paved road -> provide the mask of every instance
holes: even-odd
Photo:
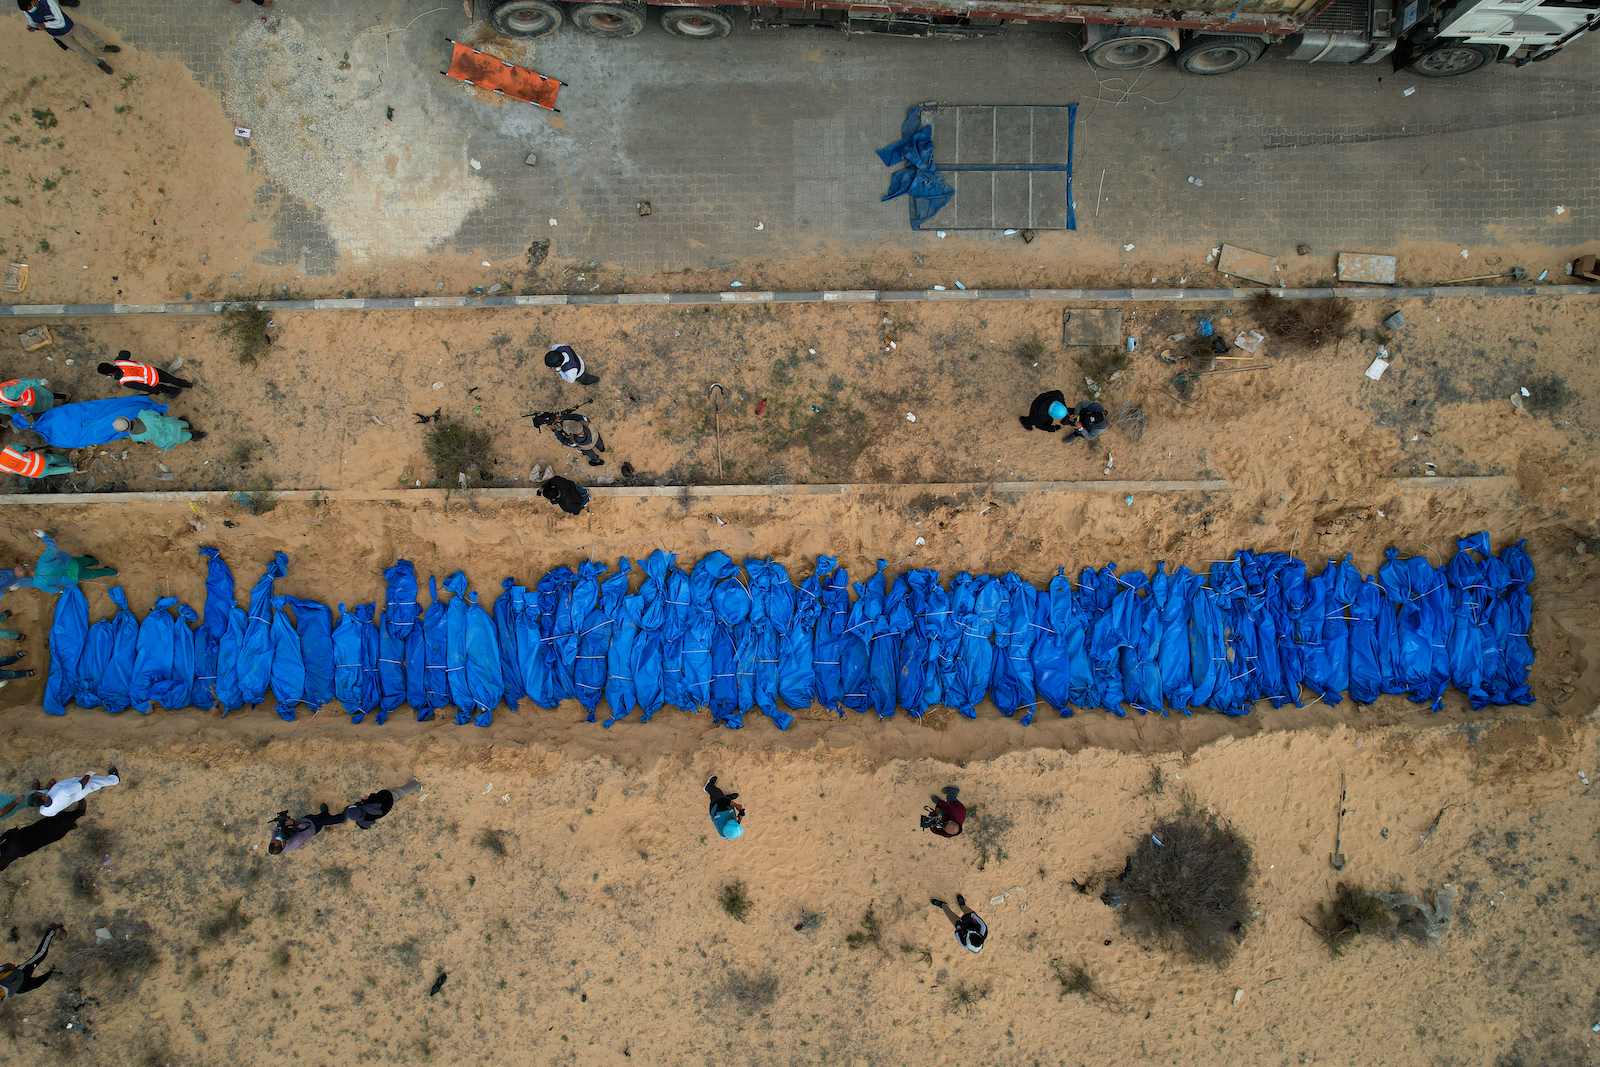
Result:
[[[454,0],[422,3],[279,0],[276,17],[295,22],[331,63],[348,50],[353,70],[333,77],[369,109],[376,131],[428,141],[410,176],[389,188],[378,168],[366,176],[386,217],[418,218],[400,233],[416,252],[445,248],[518,258],[534,238],[551,237],[556,254],[637,271],[788,257],[811,249],[848,257],[886,244],[920,247],[935,237],[910,233],[904,201],[879,204],[888,176],[872,150],[895,139],[908,106],[917,103],[1080,103],[1076,158],[1079,237],[1088,246],[1199,247],[1227,239],[1281,253],[1300,240],[1319,247],[1391,247],[1411,241],[1567,245],[1593,235],[1600,210],[1590,146],[1600,142],[1600,42],[1584,42],[1548,63],[1518,70],[1503,66],[1437,83],[1379,69],[1293,64],[1273,55],[1235,75],[1200,79],[1158,68],[1131,84],[1086,66],[1064,28],[1015,26],[1004,39],[949,42],[857,37],[819,30],[740,31],[723,42],[677,41],[654,24],[630,41],[600,41],[568,28],[528,49],[528,63],[566,81],[559,120],[522,104],[486,104],[438,74],[448,52],[442,38],[472,33]],[[210,89],[224,92],[229,43],[261,9],[214,3],[197,22],[191,0],[131,0],[104,13],[128,43],[181,58]],[[259,261],[327,275],[353,264],[351,243],[320,206],[300,201],[269,180],[261,201],[274,215],[274,244],[257,252]],[[399,127],[381,127],[385,105],[397,105]],[[294,163],[256,156],[264,174]],[[403,33],[357,35],[370,27],[408,27]],[[1102,170],[1107,200],[1094,210]],[[650,200],[652,216],[639,218],[637,201]]]

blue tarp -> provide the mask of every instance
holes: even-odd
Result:
[[[1375,579],[1338,558],[1310,577],[1304,562],[1281,553],[1242,553],[1200,575],[1182,567],[1118,575],[1114,564],[1082,571],[1076,590],[1063,569],[1042,592],[1019,576],[957,574],[947,590],[931,569],[890,577],[883,562],[850,602],[848,574],[826,555],[798,589],[777,561],[708,554],[687,574],[662,550],[640,564],[645,580],[630,596],[628,559],[612,573],[599,561],[550,571],[532,590],[505,579],[491,616],[457,571],[418,620],[415,570],[403,560],[387,571],[386,612],[377,625],[375,604],[342,611],[337,629],[322,603],[271,593],[288,562],[280,552],[251,593],[249,612],[235,604],[231,570],[208,548],[206,622],[174,598],[161,598],[139,623],[119,586],[108,591],[117,612],[90,627],[83,595],[71,585],[56,606],[44,704],[55,715],[69,702],[116,711],[222,704],[224,714],[247,703],[253,686],[270,689],[285,720],[336,699],[355,720],[410,704],[422,719],[453,705],[456,721],[490,725],[495,707],[526,694],[542,708],[576,697],[591,716],[604,698],[612,725],[643,707],[642,719],[668,705],[690,711],[709,707],[716,723],[735,728],[756,708],[783,729],[810,704],[919,715],[940,704],[971,718],[985,699],[1028,724],[1039,698],[1065,716],[1077,709],[1248,713],[1257,702],[1371,702],[1384,692],[1402,692],[1435,710],[1452,684],[1475,706],[1530,702],[1533,565],[1520,541],[1494,556],[1486,533],[1462,539],[1444,567],[1390,550]]]
[[[159,414],[166,413],[167,405],[155,403],[145,396],[126,396],[107,399],[60,404],[41,414],[31,422],[17,410],[12,412],[12,423],[22,429],[30,429],[44,437],[47,444],[53,447],[72,449],[90,447],[129,437],[129,433],[116,431],[112,425],[117,418],[136,419],[141,411],[154,410]]]
[[[954,195],[954,190],[939,172],[933,158],[932,127],[923,124],[920,114],[921,106],[911,108],[903,124],[901,140],[878,150],[877,154],[885,166],[891,167],[903,161],[906,165],[892,175],[888,192],[881,200],[886,201],[902,195],[910,196],[910,227],[915,230],[945,206]]]

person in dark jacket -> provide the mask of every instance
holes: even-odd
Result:
[[[16,861],[64,838],[77,824],[86,811],[86,801],[80,800],[75,807],[62,814],[52,817],[43,818],[29,825],[16,827],[0,833],[0,872]]]
[[[420,781],[413,776],[405,785],[372,793],[362,800],[347,807],[343,813],[361,829],[370,829],[377,820],[387,815],[392,808],[396,799],[419,791],[421,787]]]
[[[543,497],[557,504],[562,511],[572,515],[580,514],[589,502],[589,492],[572,481],[556,474],[546,480],[541,484],[540,493]]]
[[[36,951],[30,958],[21,964],[0,964],[0,1000],[5,1000],[40,987],[54,975],[54,968],[42,976],[35,977],[36,967],[43,962],[56,935],[66,931],[60,923],[52,923],[46,930]]]
[[[958,799],[959,789],[953,786],[944,788],[944,800],[936,795],[932,796],[933,806],[922,816],[921,825],[935,834],[947,838],[957,836],[962,833],[967,809]]]
[[[280,812],[275,818],[275,826],[268,850],[270,854],[276,855],[301,848],[326,826],[336,825],[347,821],[347,813],[343,811],[337,815],[331,815],[327,804],[321,804],[319,813],[309,814],[298,819],[289,819],[287,811]]]
[[[1091,401],[1078,404],[1065,418],[1065,424],[1071,431],[1064,436],[1064,443],[1069,443],[1079,437],[1091,440],[1103,433],[1108,423],[1108,416],[1105,408],[1097,402]]]
[[[101,362],[97,368],[99,374],[115,380],[125,388],[147,395],[179,396],[182,389],[190,388],[193,384],[152,365],[133,360],[130,350],[121,350],[115,363]]]
[[[1058,389],[1039,394],[1033,401],[1028,416],[1019,416],[1019,421],[1024,429],[1031,431],[1037,429],[1047,432],[1055,432],[1061,428],[1061,424],[1055,420],[1066,419],[1069,415],[1069,411],[1064,402],[1064,394]]]
[[[595,384],[600,380],[597,375],[587,372],[584,362],[570,345],[558,344],[552,346],[545,356],[545,365],[557,371],[558,375],[566,382],[588,386]]]
[[[961,909],[959,914],[951,909],[946,902],[937,898],[931,898],[931,903],[943,910],[954,926],[956,938],[962,947],[973,953],[981,952],[987,937],[987,925],[967,905],[963,896],[959,893],[956,897],[957,907]]]

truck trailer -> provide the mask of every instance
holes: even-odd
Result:
[[[1389,63],[1425,78],[1465,74],[1491,63],[1525,64],[1546,59],[1588,32],[1600,28],[1600,0],[1182,0],[1183,7],[1145,0],[1098,3],[1039,0],[786,0],[709,6],[686,0],[639,2],[560,2],[556,0],[477,0],[495,29],[506,36],[535,39],[557,31],[569,20],[578,30],[598,37],[621,38],[641,33],[652,11],[666,32],[690,40],[716,40],[733,33],[740,12],[748,13],[751,29],[807,27],[918,37],[972,37],[1000,35],[1010,25],[1048,22],[1082,24],[1082,51],[1090,63],[1113,72],[1151,68],[1171,58],[1184,73],[1219,75],[1247,67],[1274,45],[1287,49],[1290,60],[1350,64]]]

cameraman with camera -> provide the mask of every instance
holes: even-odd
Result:
[[[957,799],[959,792],[958,787],[944,787],[945,799],[941,800],[938,796],[930,796],[934,806],[927,808],[921,818],[921,827],[937,835],[949,838],[957,836],[962,833],[967,811],[966,807]]]

